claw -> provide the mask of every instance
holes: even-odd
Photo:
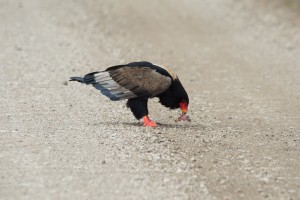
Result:
[[[157,126],[155,122],[150,120],[148,116],[144,116],[146,117],[143,117],[144,122],[143,126],[146,127],[150,126],[151,127],[156,127]]]

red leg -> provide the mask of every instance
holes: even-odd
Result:
[[[144,122],[143,126],[145,127],[149,126],[152,127],[156,127],[156,123],[155,122],[150,120],[148,116],[144,116],[143,118]]]

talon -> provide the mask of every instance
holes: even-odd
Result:
[[[156,127],[157,126],[155,122],[150,120],[148,116],[144,116],[146,117],[143,117],[144,122],[143,126],[146,127],[150,126],[151,127]]]

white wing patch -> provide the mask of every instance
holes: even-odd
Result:
[[[110,99],[115,101],[125,99],[132,98],[136,98],[137,96],[132,92],[124,87],[120,85],[111,78],[109,72],[107,72],[103,71],[105,72],[100,72],[96,74],[94,74],[94,77],[95,83],[93,83],[93,86],[97,89],[101,91],[101,93],[110,98]]]

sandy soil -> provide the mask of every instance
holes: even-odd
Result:
[[[0,7],[0,137],[0,199],[214,199],[300,199],[300,58],[300,22],[297,7],[289,1],[262,1],[258,3],[248,0],[242,2],[234,0],[198,1],[160,0],[146,1],[133,0],[125,1],[72,1],[46,0],[14,1],[0,0]],[[174,120],[179,116],[179,111],[171,111],[152,100],[149,106],[151,117],[161,124],[157,129],[142,128],[122,102],[111,102],[91,87],[67,82],[69,76],[80,75],[114,65],[140,60],[146,60],[173,68],[177,73],[189,94],[191,123],[176,124]]]

